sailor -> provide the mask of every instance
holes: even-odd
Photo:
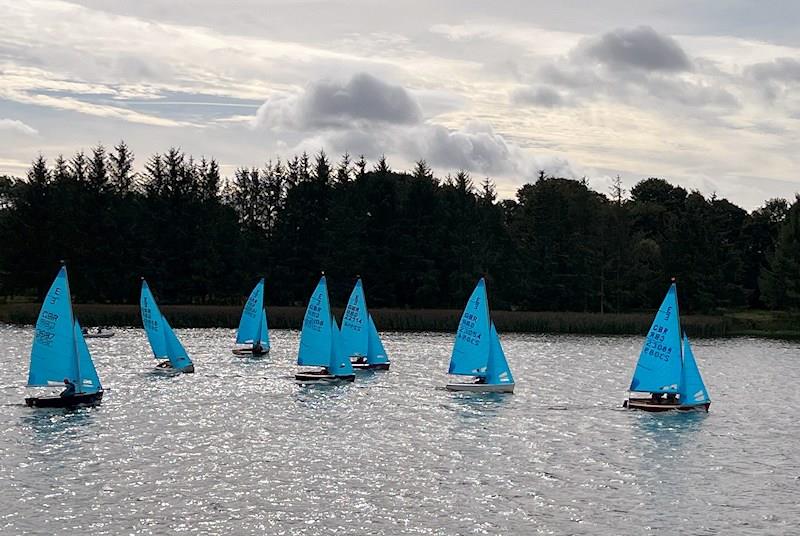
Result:
[[[486,378],[484,377],[478,377],[475,381],[474,383],[477,384],[485,384],[486,382]]]
[[[666,399],[667,397],[667,403],[670,404],[676,404],[676,393],[668,393]]]
[[[651,402],[655,404],[660,404],[662,399],[662,393],[651,393]]]
[[[252,353],[255,355],[262,354],[263,352],[263,348],[260,342],[257,342],[253,344]]]
[[[355,359],[354,363],[357,364],[363,364],[367,363],[367,358],[364,356],[359,356]]]
[[[76,389],[75,384],[65,377],[64,382],[66,388],[60,393],[60,397],[70,397],[75,395]]]
[[[171,363],[169,360],[165,360],[167,361],[160,362],[157,366],[157,368],[172,368]]]

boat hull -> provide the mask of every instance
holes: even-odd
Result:
[[[179,369],[174,368],[169,361],[164,362],[160,363],[156,366],[157,371],[160,371],[168,373],[178,372],[185,373],[194,373],[195,369],[193,364],[187,366]]]
[[[702,411],[709,412],[710,402],[703,404],[693,405],[685,406],[687,405],[662,403],[660,404],[652,402],[651,398],[632,398],[623,402],[623,407],[633,410],[639,410],[651,412],[684,411]]]
[[[245,358],[246,357],[261,357],[265,356],[269,354],[269,349],[259,353],[254,353],[251,348],[232,348],[232,354],[237,357]]]
[[[115,334],[115,332],[110,332],[106,333],[93,333],[83,334],[83,337],[86,339],[96,338],[105,339],[113,337]]]
[[[485,393],[513,393],[515,384],[488,384],[466,383],[453,383],[451,384],[446,384],[445,388],[449,391]]]
[[[373,364],[365,363],[359,363],[353,362],[352,367],[356,370],[388,370],[390,367],[390,363],[377,363]]]
[[[29,397],[25,398],[25,402],[28,407],[39,408],[66,408],[97,405],[101,402],[103,395],[103,391],[99,391],[95,393],[82,393],[67,397],[62,397],[58,396],[52,397]]]
[[[343,382],[353,382],[355,379],[355,374],[349,375],[336,376],[334,375],[315,372],[300,372],[295,374],[295,379],[300,382],[305,383],[320,383],[327,384]]]

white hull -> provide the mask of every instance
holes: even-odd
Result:
[[[451,384],[447,384],[445,388],[450,391],[472,392],[481,393],[513,393],[515,384],[512,383],[508,384],[488,384],[466,383],[455,383]]]
[[[84,339],[99,338],[110,338],[114,336],[115,332],[111,331],[110,332],[96,333],[87,333],[83,334]]]

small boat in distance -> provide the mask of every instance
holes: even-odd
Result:
[[[297,362],[298,366],[317,366],[323,369],[305,372],[299,372],[295,375],[295,379],[302,383],[325,383],[352,382],[356,378],[350,359],[346,354],[342,345],[341,336],[334,316],[331,311],[325,276],[323,274],[309,302],[304,319],[300,339]]]
[[[490,317],[485,281],[481,277],[464,310],[458,328],[449,366],[449,374],[472,376],[477,378],[473,383],[450,383],[446,385],[446,390],[489,393],[513,393],[515,384],[495,327]]]
[[[250,347],[237,347],[232,350],[233,354],[239,357],[262,356],[268,353],[270,349],[269,333],[264,302],[264,278],[261,278],[249,296],[242,313],[236,339],[236,345],[246,344]]]
[[[115,335],[115,331],[106,329],[105,330],[101,327],[99,327],[92,329],[84,327],[82,329],[82,333],[85,339],[96,338],[110,338]]]
[[[676,285],[674,279],[651,326],[639,357],[629,389],[630,392],[651,394],[646,398],[629,396],[623,403],[623,407],[653,412],[660,412],[672,410],[708,410],[710,406],[710,399],[699,371],[687,336],[681,334]]]
[[[389,370],[390,363],[374,322],[368,311],[362,283],[362,279],[358,278],[343,315],[341,331],[342,342],[346,355],[350,358],[354,369],[364,369]]]
[[[194,366],[185,349],[178,339],[168,322],[159,309],[146,281],[142,278],[140,305],[142,320],[147,337],[155,358],[162,361],[156,367],[168,371],[172,371],[188,373],[194,373]]]
[[[26,397],[25,402],[28,407],[59,408],[94,405],[100,403],[104,392],[102,387],[78,322],[74,318],[66,267],[62,266],[47,294],[37,319],[32,347],[28,380],[27,385],[31,387],[51,387],[56,386],[67,387],[59,396],[41,397]]]

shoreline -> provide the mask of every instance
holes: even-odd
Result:
[[[653,312],[612,314],[565,312],[507,311],[497,310],[491,314],[499,332],[584,334],[589,335],[645,335],[652,322]],[[683,326],[690,337],[716,337],[749,336],[791,340],[800,339],[800,313],[747,310],[716,315],[686,315],[681,318]],[[454,309],[376,309],[369,310],[380,329],[386,331],[416,331],[455,332],[462,312]],[[175,328],[237,328],[242,306],[225,305],[163,305],[161,309]],[[89,327],[97,325],[119,327],[140,326],[141,322],[138,304],[75,304],[74,310],[82,325]],[[15,325],[30,325],[35,323],[40,307],[37,303],[0,304],[0,323]],[[275,329],[300,329],[306,307],[294,306],[274,306],[267,309],[269,326]],[[342,308],[334,308],[334,315],[341,316]]]

